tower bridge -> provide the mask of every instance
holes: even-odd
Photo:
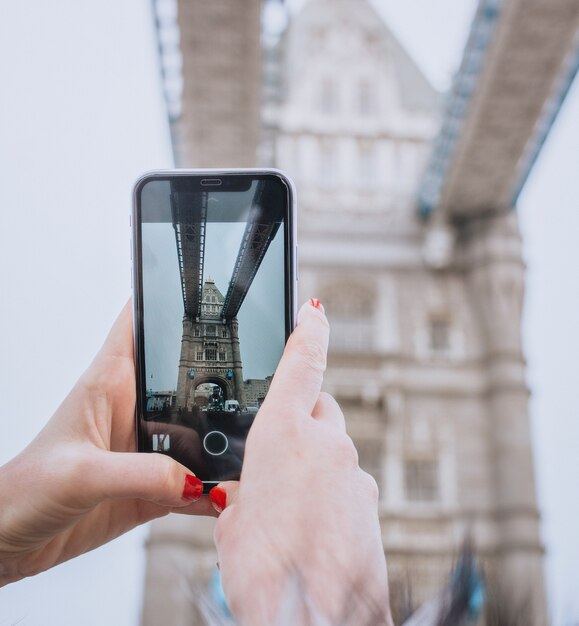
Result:
[[[245,406],[243,368],[240,347],[237,316],[271,242],[277,233],[280,224],[270,210],[264,219],[264,207],[279,206],[265,181],[260,181],[257,185],[225,298],[211,277],[204,278],[205,263],[207,211],[209,192],[182,191],[172,185],[171,195],[172,217],[175,236],[184,308],[183,327],[176,402],[178,408],[191,409],[197,400],[202,401],[208,398],[196,397],[196,390],[203,385],[217,385],[221,390],[221,400],[237,400],[241,407]]]
[[[258,159],[287,170],[303,189],[300,234],[302,296],[338,294],[327,309],[341,315],[341,334],[355,336],[362,323],[376,341],[356,344],[357,352],[334,349],[325,378],[326,387],[343,405],[362,463],[381,483],[380,518],[393,599],[404,596],[405,581],[411,580],[413,594],[420,603],[438,593],[456,554],[457,542],[468,530],[490,575],[496,577],[514,603],[521,596],[533,610],[534,624],[547,624],[543,574],[543,554],[534,481],[524,357],[520,337],[524,276],[516,212],[512,210],[579,67],[579,0],[478,0],[469,38],[439,125],[438,99],[368,0],[309,0],[290,20],[281,40],[259,60],[260,0],[179,1],[175,24],[181,36],[160,40],[178,42],[183,86],[178,114],[171,118],[175,159],[179,166],[255,166]],[[204,622],[191,616],[190,596],[173,594],[187,571],[191,585],[207,585],[213,573],[212,531],[201,518],[156,521],[148,543],[149,557],[142,626]],[[274,236],[257,228],[245,233],[221,309],[212,319],[236,315],[259,262],[259,236]],[[377,173],[373,193],[385,204],[382,213],[364,210],[358,182],[348,176],[361,166]],[[428,336],[440,326],[441,314],[447,331],[442,352]],[[425,170],[420,159],[435,123],[439,128]],[[355,285],[364,296],[362,308],[342,298]],[[168,574],[167,559],[176,559],[175,542],[180,543],[181,570]],[[434,256],[425,254],[429,237],[444,232]],[[407,205],[399,187],[414,200]],[[361,146],[358,128],[367,133]],[[391,197],[402,199],[388,209]]]

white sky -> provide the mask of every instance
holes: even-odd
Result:
[[[2,3],[0,10],[0,235],[1,353],[0,464],[16,454],[39,430],[93,356],[130,291],[129,236],[128,220],[132,182],[145,170],[172,166],[149,0],[54,0],[50,2]],[[579,295],[573,272],[579,265],[579,229],[577,159],[579,152],[579,90],[576,85],[522,197],[519,205],[529,271],[524,331],[533,393],[532,408],[540,497],[545,519],[549,580],[557,626],[567,626],[579,613],[572,567],[579,562],[579,540],[577,536],[579,473],[576,452],[579,435],[579,389],[575,354],[579,354]],[[139,529],[103,548],[32,579],[0,589],[0,626],[19,623],[29,626],[69,626],[137,625],[142,583],[145,529]],[[446,88],[458,63],[474,1],[376,0],[393,30],[438,87]]]

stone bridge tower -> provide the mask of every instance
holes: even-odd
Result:
[[[191,409],[195,403],[204,404],[202,397],[196,397],[195,390],[201,386],[209,383],[218,385],[221,389],[225,400],[237,400],[241,407],[245,406],[242,364],[237,319],[222,320],[220,315],[225,299],[213,280],[209,277],[204,283],[202,291],[201,316],[193,321],[186,314],[183,319],[183,331],[176,400],[177,408]]]
[[[441,589],[464,537],[469,533],[487,567],[513,595],[532,597],[536,625],[548,624],[543,575],[543,546],[540,538],[520,324],[524,287],[524,267],[514,205],[519,192],[569,87],[576,64],[568,58],[579,19],[578,0],[480,0],[459,72],[445,106],[368,0],[309,0],[291,20],[278,45],[265,50],[265,95],[261,113],[268,163],[286,170],[296,182],[299,195],[300,299],[315,295],[323,300],[333,328],[325,386],[342,405],[363,466],[377,478],[381,488],[380,517],[394,600],[400,597],[400,586],[411,579],[415,600],[422,603]],[[181,117],[173,125],[175,150],[180,166],[255,166],[260,132],[259,0],[178,1],[184,86]],[[154,524],[149,542],[143,626],[203,623],[194,614],[190,587],[207,588],[215,568],[211,521],[170,516]]]

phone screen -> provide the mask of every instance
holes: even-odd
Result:
[[[136,191],[135,216],[135,296],[138,436],[140,450],[168,454],[193,471],[205,483],[239,478],[248,430],[265,398],[293,322],[291,191],[281,175],[203,175],[156,176],[139,184]]]

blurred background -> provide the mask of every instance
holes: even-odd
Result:
[[[579,92],[577,87],[579,2],[575,0],[408,0],[211,1],[175,0],[0,2],[0,318],[2,333],[0,356],[0,463],[6,462],[33,438],[89,363],[130,292],[129,225],[132,183],[144,170],[169,167],[276,166],[290,173],[298,189],[301,300],[316,295],[326,304],[333,330],[326,387],[342,404],[363,465],[381,486],[380,512],[395,609],[400,617],[437,593],[446,582],[462,541],[469,536],[486,573],[515,605],[523,600],[532,606],[535,624],[579,625],[575,572],[578,563],[579,409],[576,357],[579,352],[579,292],[572,278],[579,264],[578,214]],[[37,577],[0,589],[0,625],[198,624],[195,594],[215,586],[215,555],[211,543],[212,521],[172,516]]]

